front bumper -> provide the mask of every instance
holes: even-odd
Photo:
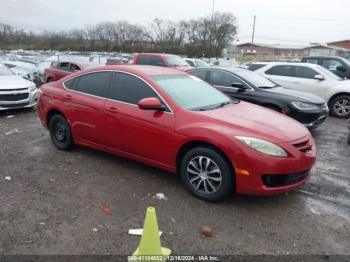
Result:
[[[316,159],[316,150],[315,143],[311,135],[309,135],[299,140],[278,144],[281,146],[288,152],[289,156],[285,158],[268,156],[245,146],[243,149],[244,158],[240,157],[232,160],[232,164],[235,168],[236,188],[236,192],[239,193],[254,195],[271,195],[280,194],[297,188],[304,184],[309,179],[312,174],[312,168]],[[237,170],[244,170],[244,172],[238,172]]]
[[[311,111],[300,111],[293,108],[294,109],[289,109],[288,116],[289,116],[295,119],[301,123],[306,127],[310,129],[314,129],[318,127],[325,121],[329,114],[329,109],[327,105],[326,104],[322,106],[321,106],[319,110]]]
[[[26,89],[22,89],[19,91],[14,90],[12,91],[8,91],[4,90],[0,91],[0,111],[13,109],[28,108],[34,107],[37,103],[39,96],[38,89],[36,88],[32,91],[28,88]]]

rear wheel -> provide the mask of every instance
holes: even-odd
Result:
[[[339,95],[337,96],[331,100],[330,106],[331,114],[336,117],[342,118],[346,118],[350,116],[350,95]]]
[[[223,199],[233,192],[234,186],[234,175],[229,165],[224,157],[215,150],[207,147],[197,147],[188,151],[184,156],[181,162],[181,175],[185,185],[192,193],[203,200],[215,202]]]
[[[67,121],[63,116],[59,114],[55,114],[50,118],[49,125],[50,136],[53,143],[59,150],[68,150],[72,148],[73,146],[73,141],[71,133],[70,127]]]

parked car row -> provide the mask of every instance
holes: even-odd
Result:
[[[260,105],[287,115],[295,119],[310,129],[315,128],[322,124],[328,115],[328,107],[324,100],[317,96],[297,91],[289,90],[253,72],[239,68],[232,68],[210,67],[190,70],[189,73],[194,75],[213,85],[215,87],[232,98],[238,99]]]
[[[338,77],[330,71],[316,64],[302,63],[271,62],[255,71],[260,74],[278,84],[287,88],[314,94],[324,99],[327,103],[330,109],[331,114],[337,117],[346,118],[350,117],[350,80],[346,80]]]

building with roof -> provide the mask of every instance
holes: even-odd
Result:
[[[243,44],[238,44],[236,47],[236,52],[238,55],[247,56],[259,56],[284,57],[288,57],[292,58],[295,57],[299,57],[303,55],[303,50],[306,46],[286,45],[275,44],[271,44],[253,43],[255,44],[247,43],[241,43]]]

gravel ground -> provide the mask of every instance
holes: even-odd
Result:
[[[211,204],[195,198],[186,191],[178,176],[129,160],[78,146],[72,152],[63,152],[56,150],[50,141],[47,130],[41,127],[35,111],[16,111],[0,115],[0,255],[23,254],[53,255],[58,254],[121,254],[130,255],[138,245],[139,237],[128,235],[128,228],[142,228],[146,208],[150,206],[156,207],[160,229],[164,232],[161,238],[163,246],[171,248],[175,254],[350,254],[350,147],[346,143],[346,120],[329,118],[323,126],[313,132],[318,146],[318,157],[314,175],[305,186],[296,191],[274,197],[256,197],[236,195],[221,203]],[[203,224],[213,228],[213,238],[202,238],[199,231]],[[164,193],[168,200],[158,200],[153,197],[158,192]],[[107,215],[97,208],[101,205],[111,210],[112,216]],[[18,129],[19,133],[5,134],[14,129]],[[11,176],[10,182],[4,178]],[[8,119],[9,114],[16,116]]]

